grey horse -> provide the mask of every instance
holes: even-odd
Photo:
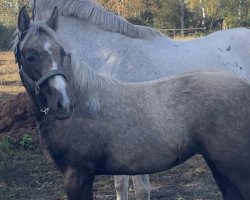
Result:
[[[174,41],[153,28],[135,25],[130,23],[121,17],[109,12],[92,0],[29,0],[34,14],[34,21],[48,20],[53,10],[54,6],[58,6],[60,13],[59,23],[60,25],[57,30],[58,36],[65,50],[77,49],[79,53],[79,57],[84,59],[93,69],[99,73],[103,73],[122,81],[131,82],[137,82],[154,80],[172,75],[177,75],[190,70],[204,69],[208,70],[213,69],[219,69],[232,72],[248,79],[250,78],[250,30],[243,28],[232,29],[215,32],[205,37],[188,41]],[[137,200],[150,200],[150,187],[147,175],[133,177],[132,178],[135,190],[135,196]],[[128,200],[128,176],[115,176],[115,181],[117,200]]]

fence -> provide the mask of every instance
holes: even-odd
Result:
[[[171,37],[181,36],[181,31],[183,30],[184,32],[184,36],[199,36],[208,34],[208,30],[207,32],[206,28],[186,28],[184,29],[160,29],[160,31],[170,37]]]

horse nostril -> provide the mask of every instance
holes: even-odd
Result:
[[[74,110],[75,106],[75,102],[73,101],[72,103],[70,102],[67,103],[61,100],[58,100],[57,103],[57,110],[59,113],[63,113],[72,112]]]
[[[59,100],[57,103],[57,109],[59,112],[63,112],[64,109],[63,102]]]
[[[71,113],[73,111],[75,107],[75,103],[73,102],[74,103],[70,103],[69,110]]]

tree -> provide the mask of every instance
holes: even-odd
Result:
[[[0,5],[1,9],[0,16],[0,24],[1,24],[8,27],[9,26],[16,26],[16,22],[19,9],[24,5],[28,5],[28,0],[0,0]]]
[[[181,32],[181,36],[184,36],[185,22],[185,0],[179,0],[180,4],[180,11],[181,9],[180,14],[180,18]]]
[[[28,0],[4,0],[0,0],[0,5],[1,9],[0,16],[0,50],[8,50],[10,47],[9,43],[10,43],[12,35],[16,26],[18,12],[21,6],[26,5],[28,4]]]
[[[196,24],[195,23],[195,27],[200,26],[208,28],[208,29],[213,27],[215,23],[222,19],[223,14],[222,9],[222,4],[220,0],[188,0],[187,2],[187,6],[189,10],[193,13],[193,20]]]
[[[104,6],[111,11],[118,14],[124,17],[129,18],[139,16],[142,10],[145,9],[143,2],[140,0],[132,0],[134,1],[128,0],[97,0],[97,2]]]
[[[230,28],[234,27],[245,26],[250,24],[249,15],[250,1],[248,0],[222,0],[223,7],[225,8],[224,11],[224,21],[225,27]]]

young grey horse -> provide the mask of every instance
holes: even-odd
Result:
[[[57,9],[46,23],[31,24],[26,9],[21,9],[18,21],[19,32],[16,41],[16,57],[19,65],[21,78],[33,104],[34,113],[39,126],[41,142],[45,150],[50,156],[64,176],[65,180],[65,189],[69,200],[93,199],[93,181],[96,174],[126,174],[130,175],[152,173],[166,170],[183,162],[198,152],[203,156],[211,170],[225,200],[246,200],[250,198],[250,133],[250,86],[248,82],[234,75],[223,72],[196,72],[172,78],[142,83],[124,83],[96,73],[90,70],[85,62],[79,60],[74,53],[66,56],[63,48],[58,42],[55,32],[57,25]]]
[[[51,14],[54,6],[58,6],[60,11],[59,26],[57,32],[65,50],[76,49],[80,52],[80,58],[84,58],[95,71],[103,73],[122,81],[135,82],[154,80],[171,75],[181,74],[186,71],[201,69],[220,69],[233,72],[249,79],[250,77],[250,71],[248,66],[250,66],[250,29],[241,28],[219,31],[208,36],[194,40],[188,41],[174,41],[162,34],[158,31],[149,27],[133,25],[124,19],[108,11],[91,0],[30,0],[34,14],[34,21],[46,20]],[[135,195],[137,200],[150,200],[148,175],[132,177],[135,189]],[[115,183],[117,194],[117,200],[127,200],[128,177],[115,177]]]

